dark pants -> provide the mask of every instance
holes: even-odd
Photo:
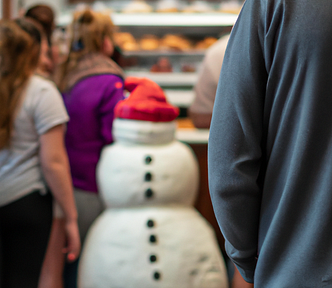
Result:
[[[43,195],[36,191],[10,204],[0,207],[0,271],[1,273],[0,278],[1,288],[37,288],[40,273],[49,238],[52,221],[52,198],[50,193]]]

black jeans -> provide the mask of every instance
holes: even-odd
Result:
[[[41,195],[38,190],[22,198],[7,205],[0,207],[0,278],[0,288],[37,288],[40,273],[46,250],[49,238],[52,221],[52,198],[51,194]]]

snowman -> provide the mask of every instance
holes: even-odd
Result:
[[[176,124],[174,120],[178,115],[178,109],[169,104],[161,88],[155,83],[145,78],[128,77],[124,87],[131,93],[128,98],[118,103],[115,109],[115,119],[113,125],[113,131],[116,141],[103,149],[97,169],[97,177],[101,196],[106,206],[105,211],[98,217],[89,230],[82,252],[79,268],[79,288],[228,288],[228,282],[225,266],[213,230],[208,223],[193,207],[198,189],[199,174],[197,161],[191,149],[185,144],[175,140]]]

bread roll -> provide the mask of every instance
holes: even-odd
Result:
[[[230,13],[237,14],[239,13],[242,7],[242,5],[236,1],[225,1],[227,2],[222,2],[219,7],[220,12],[226,13]]]
[[[179,5],[177,1],[175,0],[159,0],[161,1],[157,2],[156,8],[156,12],[163,13],[172,13],[179,12]]]
[[[218,40],[217,38],[213,37],[206,37],[201,41],[200,41],[195,45],[195,49],[206,49],[208,48]]]
[[[159,47],[159,40],[156,36],[152,35],[144,35],[139,41],[139,43],[140,49],[145,50],[157,50]]]
[[[145,2],[146,1],[135,0],[126,5],[122,10],[122,13],[149,13],[153,12],[153,7]]]
[[[182,12],[187,13],[209,13],[214,11],[212,7],[207,3],[203,1],[195,1],[194,3],[185,7],[182,11]]]
[[[127,32],[118,32],[120,33],[115,33],[114,37],[115,39],[115,41],[120,48],[125,51],[134,51],[139,50],[139,46],[137,42],[131,33]]]
[[[161,49],[172,50],[176,50],[183,51],[190,50],[192,47],[191,43],[188,39],[183,36],[171,34],[167,34],[161,39],[160,43],[160,47]]]
[[[150,70],[150,72],[172,72],[173,70],[171,63],[168,57],[160,57],[157,62],[157,63],[152,66]]]

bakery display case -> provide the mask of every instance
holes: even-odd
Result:
[[[189,1],[167,0],[143,1],[136,0],[132,1],[125,1],[93,2],[91,5],[93,9],[110,13],[111,17],[118,29],[116,36],[116,41],[121,49],[122,55],[122,66],[128,76],[147,77],[155,81],[165,90],[168,100],[181,109],[181,116],[186,116],[186,109],[191,103],[194,97],[193,88],[198,76],[198,71],[206,50],[210,46],[221,36],[229,32],[237,19],[240,3],[236,1]],[[58,19],[58,26],[64,27],[71,22],[72,13],[74,9],[78,9],[77,5],[69,5],[67,11],[61,14]]]

